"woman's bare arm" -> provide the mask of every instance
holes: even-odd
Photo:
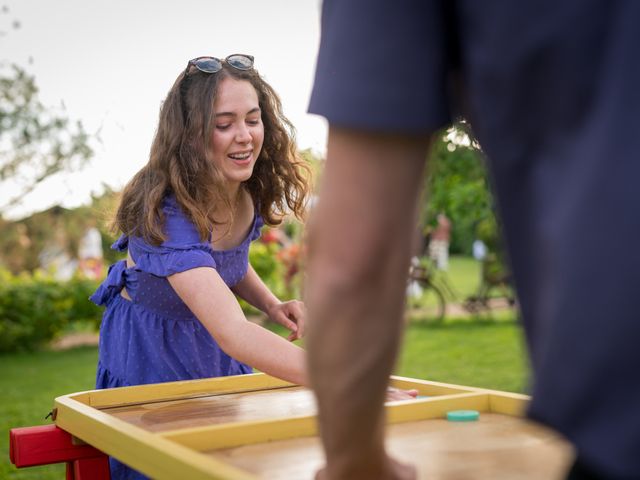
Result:
[[[265,373],[298,384],[308,386],[305,351],[281,337],[251,322],[247,321],[233,293],[214,269],[206,267],[201,267],[172,275],[168,277],[171,286],[228,355]]]

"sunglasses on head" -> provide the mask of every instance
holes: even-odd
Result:
[[[219,72],[222,68],[224,63],[238,70],[246,71],[253,69],[254,57],[250,55],[240,54],[232,54],[222,60],[211,56],[206,56],[198,57],[189,61],[185,71],[185,75],[188,75],[189,69],[193,66],[202,72],[212,74]]]

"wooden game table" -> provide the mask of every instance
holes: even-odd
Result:
[[[112,456],[155,479],[227,479],[231,480],[268,479],[311,479],[324,460],[317,432],[314,398],[309,390],[263,374],[247,375],[83,392],[58,397],[55,401],[55,422],[57,426],[93,448]],[[390,384],[396,388],[417,389],[421,398],[387,403],[387,445],[393,456],[416,465],[420,479],[562,479],[574,455],[569,444],[553,432],[526,420],[522,416],[529,398],[524,395],[394,376]],[[446,419],[447,412],[455,410],[475,410],[481,413],[477,421],[453,422]]]

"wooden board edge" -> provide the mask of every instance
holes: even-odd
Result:
[[[183,429],[160,433],[165,438],[186,447],[199,451],[208,451],[245,445],[295,438],[312,436],[317,433],[317,417],[313,415],[300,416],[275,419],[240,422],[235,423]]]
[[[56,398],[57,413],[56,425],[106,454],[113,456],[130,466],[154,478],[163,479],[187,478],[195,480],[256,480],[255,476],[247,472],[209,457],[129,424],[66,396]]]
[[[220,395],[292,387],[296,385],[262,373],[172,382],[124,387],[101,390],[94,390],[70,394],[62,397],[68,397],[92,407],[102,409],[142,403],[157,402],[191,398],[202,396]]]
[[[463,386],[459,385],[436,382],[392,375],[390,378],[390,385],[396,388],[407,389],[415,389],[419,391],[419,395],[425,395],[429,396],[436,395],[446,395],[459,393],[478,392],[484,392],[485,390],[480,388]]]
[[[523,417],[526,415],[526,410],[530,401],[530,397],[526,395],[514,393],[493,391],[489,391],[490,411],[512,416]]]
[[[480,412],[486,412],[490,411],[490,404],[489,395],[484,392],[469,392],[465,393],[446,395],[424,399],[409,401],[390,402],[386,404],[387,423],[392,424],[426,420],[438,418],[446,418],[447,411],[458,410],[476,410]]]

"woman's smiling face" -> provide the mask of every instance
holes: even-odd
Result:
[[[214,103],[214,110],[215,120],[212,141],[212,159],[216,166],[228,182],[231,189],[235,190],[240,183],[249,179],[252,175],[254,166],[262,148],[264,136],[264,129],[256,90],[248,81],[225,77],[220,81]]]

